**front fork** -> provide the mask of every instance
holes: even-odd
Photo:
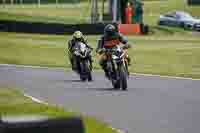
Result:
[[[128,60],[126,59],[125,58],[123,62],[126,69],[126,71],[129,78],[129,71],[128,64]]]
[[[124,59],[118,62],[117,61],[117,65],[116,63],[118,71],[119,73],[119,69],[122,67],[124,67],[127,73],[127,74],[129,78],[129,72],[127,59],[124,58]]]

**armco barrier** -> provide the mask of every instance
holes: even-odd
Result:
[[[12,21],[8,21],[0,20],[0,31],[11,32],[31,33],[51,34],[71,34],[75,31],[77,30],[81,30],[84,34],[102,34],[105,26],[105,24],[68,24],[49,23],[41,23],[33,22],[35,23],[29,22]]]
[[[85,129],[83,123],[81,119],[77,117],[69,118],[59,118],[40,120],[41,119],[35,120],[26,120],[22,117],[19,122],[19,120],[16,120],[20,118],[13,118],[13,120],[6,121],[0,120],[0,132],[3,133],[84,133],[85,131]]]
[[[103,34],[104,28],[106,24],[107,23],[89,24],[66,24],[50,23],[46,23],[30,22],[12,21],[0,20],[0,31],[9,32],[14,32],[27,33],[31,33],[50,34],[62,34],[60,35],[67,34],[72,34],[74,31],[79,30],[83,32],[84,34],[89,35],[94,35]],[[144,34],[148,31],[143,28],[144,26],[140,24],[135,24],[131,27],[136,29],[131,30],[137,34]],[[119,28],[118,24],[115,24],[116,28]],[[125,30],[126,29],[130,27],[125,26]]]

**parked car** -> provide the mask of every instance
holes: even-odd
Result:
[[[189,29],[193,30],[200,31],[200,19],[197,19],[193,17],[188,13],[181,11],[174,11],[176,12],[171,12],[164,15],[160,15],[158,22],[158,25],[174,26],[176,26],[181,27],[185,29]]]

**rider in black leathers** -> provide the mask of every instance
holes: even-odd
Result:
[[[104,46],[110,43],[119,44],[120,44],[120,43],[125,45],[128,48],[126,49],[130,48],[130,45],[128,45],[128,41],[122,34],[118,33],[114,25],[110,24],[108,24],[104,29],[104,34],[100,39],[98,42],[97,46],[96,51],[100,56],[99,63],[103,70],[104,70],[106,78],[107,76],[108,78],[108,70],[105,68],[107,68],[106,63],[107,60],[104,58],[103,57],[104,53],[103,52],[103,48],[107,48]],[[129,66],[131,61],[128,55],[127,53],[126,56]]]
[[[78,64],[77,66],[78,62],[75,63],[75,56],[73,55],[74,49],[75,46],[77,42],[81,42],[85,44],[88,48],[93,49],[88,45],[87,41],[83,35],[82,32],[78,31],[76,31],[73,33],[72,40],[71,38],[68,42],[68,52],[69,58],[72,68],[72,70],[79,70],[79,66]],[[89,58],[90,64],[91,70],[92,68],[92,57]]]

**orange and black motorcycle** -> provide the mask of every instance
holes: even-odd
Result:
[[[121,45],[113,45],[112,47],[108,48],[103,48],[103,52],[105,57],[107,61],[105,62],[107,63],[106,65],[108,72],[109,80],[111,81],[114,88],[117,89],[127,90],[127,81],[129,73],[128,70],[128,62],[126,57],[127,55],[125,51],[126,48],[127,50],[127,46]]]

